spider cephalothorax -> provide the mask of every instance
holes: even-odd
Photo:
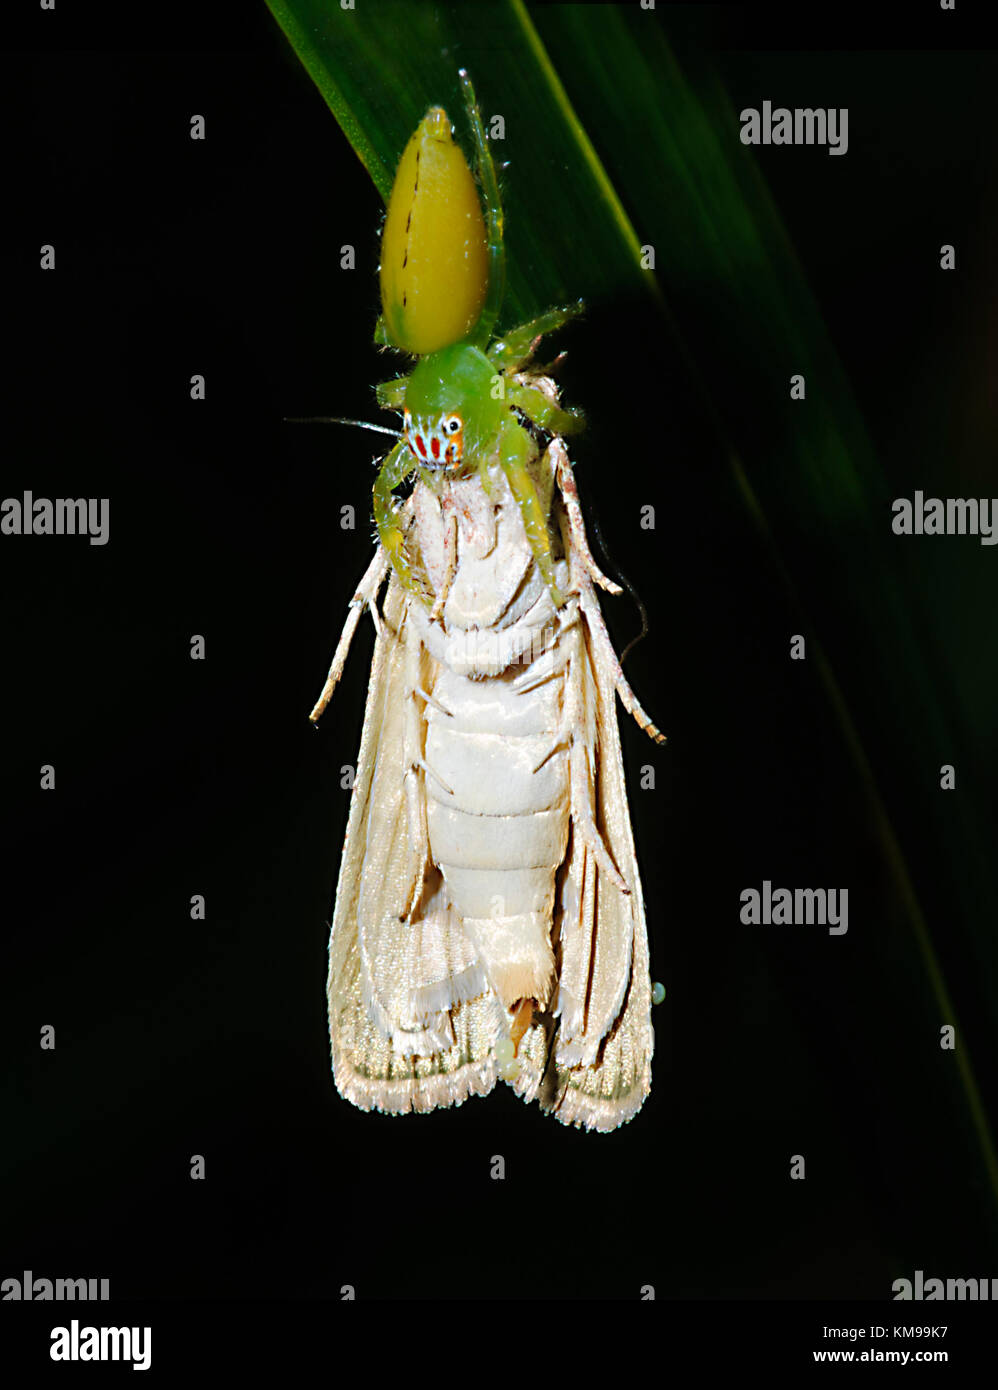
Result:
[[[498,439],[506,412],[502,401],[492,401],[490,388],[496,379],[495,370],[484,353],[470,344],[463,343],[446,347],[421,359],[405,382],[403,434],[416,466],[422,465],[431,470],[443,468],[451,475],[471,470],[493,460],[488,456],[490,444]]]

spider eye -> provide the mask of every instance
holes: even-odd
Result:
[[[445,419],[443,423],[443,428],[446,433],[451,434],[455,433],[461,428],[462,422],[459,416],[454,415]]]

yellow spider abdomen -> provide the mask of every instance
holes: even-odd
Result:
[[[449,121],[442,107],[431,108],[409,141],[397,169],[382,236],[380,278],[382,307],[388,340],[405,351],[420,357],[462,340],[471,332],[480,317],[488,285],[488,257],[486,233],[477,188],[461,148],[454,142]]]

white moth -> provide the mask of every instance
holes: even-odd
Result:
[[[652,737],[664,741],[638,704],[612,651],[593,585],[621,592],[601,574],[590,555],[565,444],[556,435],[530,471],[550,522],[561,605],[556,609],[528,541],[521,514],[499,465],[431,487],[418,480],[402,512],[406,543],[435,599],[432,608],[401,582],[381,544],[358,588],[313,720],[329,702],[362,612],[370,610],[377,635],[329,946],[328,1007],[334,1076],[340,1094],[360,1108],[398,1114],[454,1104],[490,1092],[500,1078],[565,1123],[607,1132],[632,1118],[649,1092],[653,1037],[645,911],[629,816],[614,695]],[[532,384],[556,400],[550,379],[532,375]],[[392,570],[382,610],[377,597]]]

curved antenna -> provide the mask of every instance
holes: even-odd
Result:
[[[486,347],[492,336],[504,296],[505,274],[504,217],[494,163],[485,133],[472,82],[467,71],[461,68],[458,75],[461,84],[467,118],[474,138],[479,176],[484,196],[489,260],[489,282],[482,313],[468,340],[477,346]]]
[[[358,427],[385,434],[397,439],[402,438],[402,432],[382,426],[359,420],[343,417],[283,417],[285,423],[340,423]]]
[[[596,538],[597,544],[607,562],[607,568],[615,575],[634,603],[639,613],[641,621],[641,630],[625,645],[617,660],[622,665],[631,649],[646,637],[650,630],[646,608],[638,592],[627,576],[614,562],[602,532],[595,508],[590,500],[588,511],[592,530]]]

